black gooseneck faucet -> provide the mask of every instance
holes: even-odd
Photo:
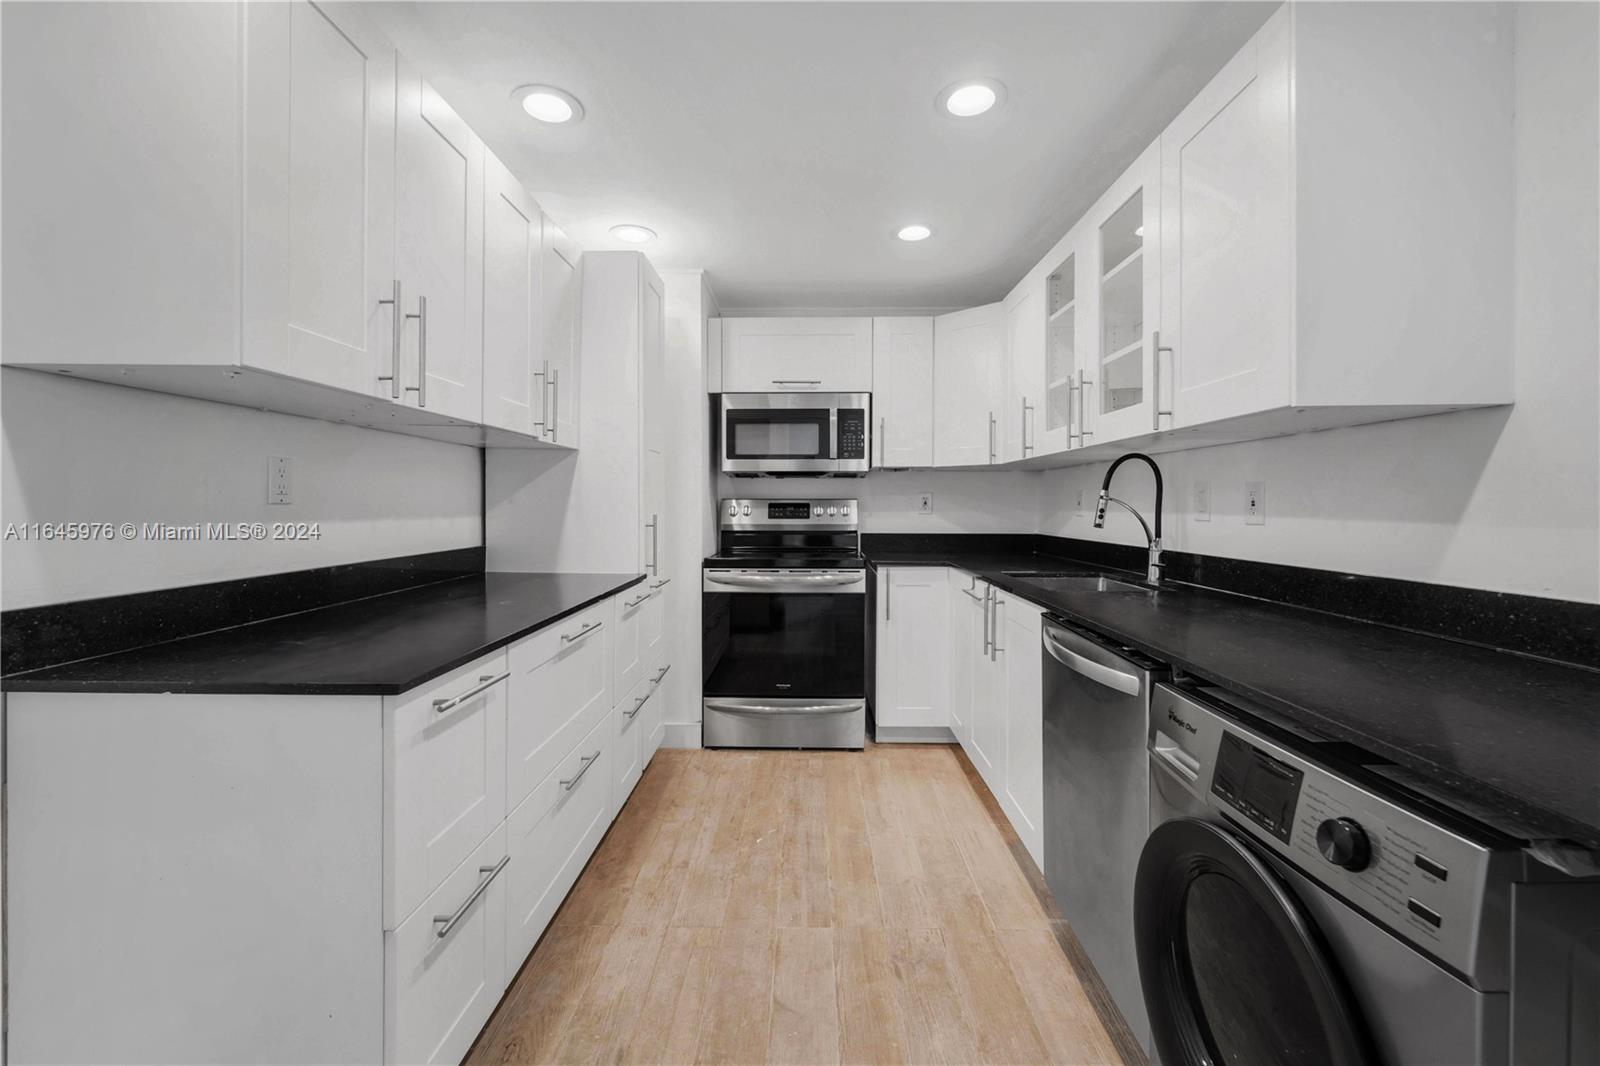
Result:
[[[1152,584],[1160,584],[1162,568],[1160,540],[1163,493],[1163,481],[1161,471],[1153,459],[1142,453],[1126,453],[1112,462],[1105,475],[1098,499],[1093,524],[1094,528],[1103,528],[1108,504],[1116,504],[1133,514],[1146,535],[1148,546],[1147,580]],[[1154,531],[1136,509],[1124,501],[1109,495],[1109,488],[1113,477],[1124,461],[1141,460],[1150,467],[1155,480]]]

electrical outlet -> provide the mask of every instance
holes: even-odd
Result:
[[[1211,503],[1209,483],[1204,481],[1196,481],[1193,485],[1193,520],[1199,522],[1209,522],[1211,518]]]
[[[288,457],[268,456],[268,467],[267,503],[274,505],[286,505],[292,503],[291,461]]]
[[[1265,521],[1265,483],[1260,481],[1245,482],[1245,524],[1256,525],[1263,525]]]
[[[933,494],[925,492],[918,495],[917,512],[919,514],[928,515],[933,513]]]

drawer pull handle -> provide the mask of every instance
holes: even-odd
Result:
[[[662,667],[656,675],[652,684],[659,685],[670,670],[672,666],[669,664]]]
[[[624,717],[630,720],[634,719],[648,701],[654,691],[653,687],[652,690],[636,700],[635,704],[631,711],[623,711]]]
[[[578,632],[571,634],[563,634],[560,640],[564,643],[569,643],[581,639],[596,630],[602,627],[603,622],[597,621],[583,626]]]
[[[432,703],[436,713],[443,714],[509,677],[511,673],[507,672],[497,675],[480,675],[480,684],[454,697],[435,699]]]
[[[644,603],[651,597],[647,594],[632,600],[625,601],[625,608],[630,609],[634,608]]]
[[[479,867],[480,881],[469,896],[464,900],[452,914],[434,916],[433,921],[437,927],[435,936],[440,939],[446,938],[509,862],[509,854],[494,865]]]
[[[671,582],[672,578],[664,578],[653,583],[650,586],[652,590],[658,590]]]
[[[559,783],[565,791],[571,791],[578,783],[602,753],[598,748],[594,754],[580,757],[582,765],[578,772],[570,779],[561,779]]]

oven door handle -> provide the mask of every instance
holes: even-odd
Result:
[[[787,714],[819,715],[852,713],[863,708],[863,700],[854,700],[808,703],[784,704],[766,703],[751,700],[725,701],[708,699],[704,703],[705,708],[723,713],[760,715]]]
[[[741,590],[776,592],[789,591],[803,591],[813,589],[842,589],[853,587],[865,590],[865,571],[853,571],[848,575],[828,574],[719,574],[708,571],[704,577],[704,583],[707,588],[718,586]]]

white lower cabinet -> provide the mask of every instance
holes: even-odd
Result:
[[[613,614],[613,601],[605,601],[512,645],[509,652],[510,700],[506,724],[508,767],[507,807],[515,807],[540,782],[590,728],[595,716],[611,706],[611,663],[608,622]]]
[[[643,746],[640,739],[645,733],[643,713],[653,690],[647,680],[641,678],[625,698],[619,701],[612,714],[616,757],[613,763],[612,809],[614,814],[624,804],[641,776],[643,768]]]
[[[385,1016],[384,1057],[386,1063],[459,1063],[500,999],[507,979],[504,872],[509,865],[505,827],[501,825],[465,860],[399,928],[385,935]]]
[[[614,663],[613,692],[617,697],[631,691],[644,674],[647,612],[646,608],[652,597],[647,585],[641,584],[624,591],[615,598],[615,633],[613,639],[613,659]]]
[[[1042,608],[1010,595],[1002,601],[999,660],[1002,668],[1005,730],[1003,787],[996,796],[1034,862],[1043,869],[1043,842],[1042,657],[1041,648]]]
[[[947,569],[939,567],[885,567],[878,571],[876,590],[876,691],[874,707],[875,739],[879,742],[949,740],[951,724],[949,656],[947,652],[951,598]]]
[[[505,940],[509,972],[514,972],[536,943],[610,824],[610,790],[614,753],[609,716],[604,711],[584,717],[589,731],[537,787],[506,819],[507,847],[512,860],[506,871],[506,907]]]

